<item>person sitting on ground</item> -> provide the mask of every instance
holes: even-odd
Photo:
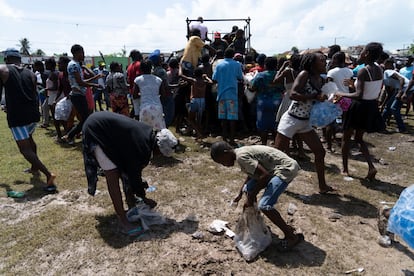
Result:
[[[37,154],[37,146],[32,136],[35,130],[37,123],[40,119],[40,115],[38,101],[38,96],[36,88],[36,77],[34,73],[28,69],[21,66],[21,56],[17,49],[9,48],[4,53],[4,60],[6,64],[0,66],[0,92],[4,88],[6,103],[5,111],[7,114],[7,122],[22,156],[31,164],[31,168],[24,171],[35,175],[39,175],[39,171],[43,173],[47,179],[47,183],[44,189],[47,192],[55,192],[57,188],[54,182],[56,177],[41,161]],[[2,96],[0,94],[0,101]]]
[[[190,101],[188,108],[188,122],[192,128],[196,131],[197,141],[203,137],[202,130],[203,129],[201,123],[202,117],[205,110],[205,96],[207,84],[213,84],[213,81],[205,74],[203,74],[203,68],[199,67],[195,69],[194,74],[195,78],[185,77],[187,76],[180,76],[185,80],[192,84],[191,88]]]
[[[252,206],[256,203],[258,193],[264,188],[264,192],[258,203],[259,210],[273,222],[278,227],[283,231],[285,238],[279,243],[277,248],[282,251],[287,251],[291,249],[304,239],[303,234],[296,234],[295,229],[284,221],[280,214],[274,207],[279,197],[284,191],[297,174],[300,168],[297,162],[282,152],[274,148],[262,145],[245,146],[234,149],[225,141],[213,143],[211,149],[211,157],[215,162],[228,167],[234,166],[236,160],[242,171],[247,174],[247,179],[245,180],[239,193],[233,201],[237,203],[241,198],[244,191],[247,196],[244,206],[244,208]]]
[[[109,193],[121,226],[122,232],[130,236],[135,236],[142,233],[142,228],[136,226],[128,222],[123,205],[121,192],[118,180],[122,177],[127,204],[129,208],[134,207],[138,197],[142,199],[144,203],[153,208],[157,203],[153,200],[146,197],[145,189],[147,188],[141,177],[143,168],[147,166],[152,156],[160,153],[168,157],[172,156],[174,149],[178,142],[172,133],[167,129],[156,131],[150,126],[146,124],[116,113],[108,112],[96,112],[89,116],[83,127],[83,154],[86,174],[88,182],[88,193],[94,195],[96,190],[97,180],[97,166],[99,165],[104,171]]]

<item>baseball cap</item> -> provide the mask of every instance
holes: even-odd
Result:
[[[264,62],[265,58],[266,60],[266,55],[264,54],[259,54],[256,59],[256,62],[261,63],[259,62]]]
[[[101,61],[98,63],[98,65],[103,67],[106,66],[105,62]]]
[[[21,58],[21,55],[17,49],[13,48],[7,48],[4,52],[4,56],[5,58],[10,57],[14,57]]]
[[[220,32],[215,32],[214,34],[214,38],[221,38],[221,36]]]
[[[159,49],[157,49],[153,51],[148,57],[149,61],[150,59],[152,63],[153,61],[153,63],[158,61],[159,56],[160,58],[160,54],[161,54]]]

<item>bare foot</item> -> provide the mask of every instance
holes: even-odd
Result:
[[[47,180],[47,186],[51,186],[56,184],[54,182],[56,178],[56,177],[57,176],[52,173],[48,179]]]
[[[375,177],[377,173],[377,171],[374,167],[374,169],[369,170],[367,177],[366,175],[366,180],[371,181],[375,180]]]
[[[338,190],[336,188],[329,186],[324,187],[326,188],[320,189],[319,194],[324,195],[331,194],[335,194]]]

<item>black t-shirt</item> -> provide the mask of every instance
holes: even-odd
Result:
[[[142,195],[143,189],[141,182],[141,173],[143,168],[149,163],[155,144],[155,131],[148,125],[125,116],[111,112],[95,112],[88,117],[83,126],[83,142],[86,146],[83,150],[93,150],[92,144],[99,145],[111,161],[116,165],[118,169],[128,177],[128,181],[135,193]]]
[[[4,84],[7,110],[7,119],[9,127],[15,127],[27,125],[39,121],[40,119],[39,105],[35,82],[35,77],[33,72],[25,68],[18,67],[14,65],[7,65],[9,72],[9,76],[7,80]]]

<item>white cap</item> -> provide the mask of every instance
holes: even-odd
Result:
[[[167,157],[171,157],[174,152],[174,148],[178,143],[177,139],[176,138],[171,131],[165,128],[165,129],[160,130],[156,135],[156,141],[161,153],[165,156]]]

